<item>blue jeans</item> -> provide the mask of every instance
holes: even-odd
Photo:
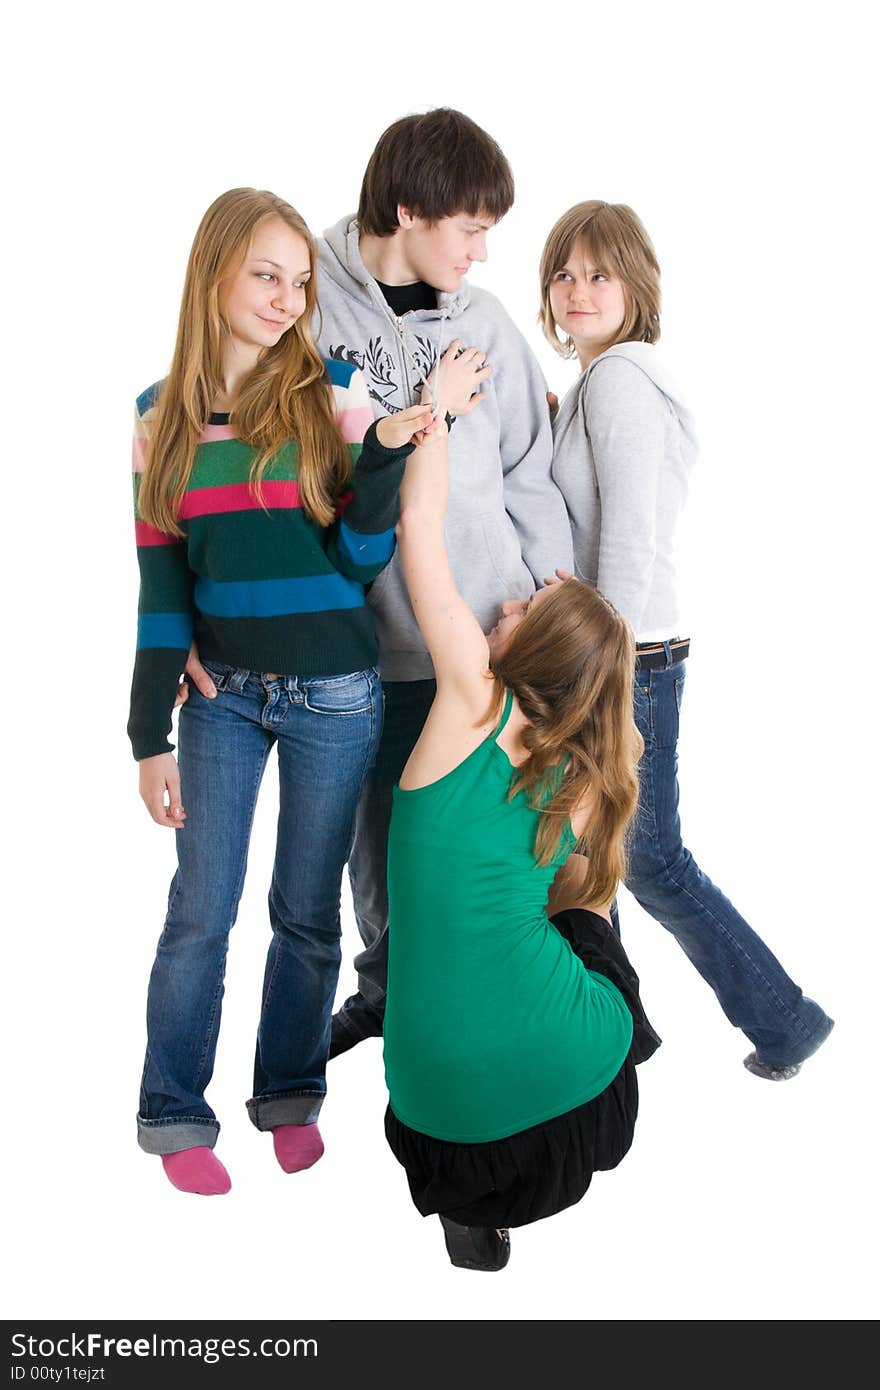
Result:
[[[677,744],[686,662],[673,662],[667,647],[668,668],[636,673],[635,718],[646,745],[640,768],[640,802],[630,845],[630,866],[626,884],[642,907],[674,936],[694,966],[712,988],[727,1018],[752,1040],[760,1060],[776,1067],[801,1062],[819,1047],[834,1025],[817,1003],[803,995],[768,948],[699,867],[682,842],[678,811]]]
[[[407,682],[385,682],[384,687],[385,715],[382,736],[374,767],[367,775],[357,810],[355,841],[349,863],[349,872],[356,918],[364,949],[355,959],[360,994],[377,1013],[383,1014],[387,984],[387,932],[388,920],[387,853],[393,790],[421,733],[436,694],[436,682],[430,679]]]
[[[361,785],[378,747],[382,716],[381,684],[374,669],[328,678],[269,676],[204,662],[219,692],[208,701],[191,682],[189,700],[181,709],[178,756],[186,827],[175,832],[179,866],[171,885],[168,913],[150,979],[147,1009],[148,1039],[138,1118],[138,1141],[147,1152],[164,1154],[215,1142],[220,1127],[203,1094],[212,1076],[219,1027],[228,937],[242,893],[252,821],[262,775],[272,746],[278,746],[280,798],[276,851],[269,903],[272,938],[266,962],[250,1115],[257,1129],[314,1122],[323,1102],[331,1011],[340,958],[340,884],[353,833],[354,816]]]

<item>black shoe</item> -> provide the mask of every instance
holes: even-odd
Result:
[[[331,1035],[328,1060],[333,1058],[349,1050],[367,1038],[381,1036],[383,1028],[383,1015],[371,1005],[359,993],[350,997],[333,1016],[331,1022]]]
[[[460,1268],[492,1272],[502,1270],[510,1259],[510,1232],[505,1228],[467,1226],[456,1223],[440,1214],[447,1250],[452,1264]]]

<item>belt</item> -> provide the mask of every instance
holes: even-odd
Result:
[[[663,645],[656,643],[637,644],[636,653],[636,670],[662,669],[667,667],[667,654]],[[677,639],[667,644],[671,654],[672,662],[678,662],[684,660],[689,655],[689,639]]]

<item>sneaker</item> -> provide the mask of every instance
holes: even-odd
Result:
[[[761,1062],[758,1058],[755,1050],[743,1060],[744,1067],[754,1075],[773,1081],[785,1081],[791,1079],[797,1075],[801,1069],[801,1063],[778,1066]]]
[[[343,1005],[333,1016],[331,1022],[331,1035],[328,1060],[348,1051],[359,1043],[370,1037],[381,1037],[383,1028],[383,1015],[358,993],[348,998]]]

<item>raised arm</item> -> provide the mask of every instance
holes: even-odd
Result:
[[[371,582],[389,562],[394,550],[399,488],[407,455],[411,450],[410,436],[423,417],[412,410],[374,424],[365,377],[362,373],[343,364],[332,364],[339,378],[332,381],[337,423],[351,458],[351,491],[340,510],[340,517],[327,531],[326,548],[328,557],[336,569],[347,577],[364,584]],[[342,378],[342,372],[350,374],[345,382]]]
[[[402,563],[412,608],[433,663],[439,690],[458,689],[470,702],[475,695],[478,704],[486,705],[485,673],[489,663],[488,643],[473,614],[457,591],[448,560],[445,536],[445,518],[448,490],[448,454],[446,425],[442,423],[409,457],[400,491],[400,514],[397,531]]]

